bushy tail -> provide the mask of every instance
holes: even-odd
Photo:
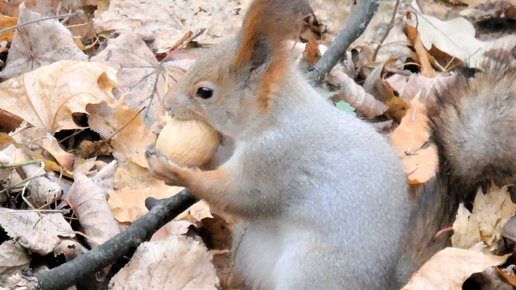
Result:
[[[460,202],[470,203],[479,186],[486,187],[491,179],[497,184],[516,184],[516,64],[514,59],[509,61],[491,61],[485,65],[481,71],[459,74],[447,87],[437,91],[437,101],[429,111],[430,126],[432,134],[431,139],[438,146],[439,166],[437,176],[423,187],[414,206],[401,259],[398,265],[397,274],[400,284],[406,282],[412,273],[438,251],[449,244],[449,233],[434,237],[438,231],[452,225]]]

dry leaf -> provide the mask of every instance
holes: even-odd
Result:
[[[61,213],[43,213],[36,210],[13,210],[0,208],[0,225],[6,232],[8,236],[15,240],[23,247],[41,255],[45,255],[53,252],[54,248],[58,246],[63,239],[75,237],[75,234],[70,225],[64,218]]]
[[[4,286],[7,281],[6,279],[21,269],[29,265],[31,261],[30,257],[27,253],[19,244],[12,240],[8,240],[0,244],[0,286]]]
[[[88,243],[92,246],[100,245],[114,236],[119,233],[118,225],[114,218],[107,201],[106,192],[112,188],[116,166],[116,160],[112,162],[100,170],[97,174],[90,178],[78,171],[74,172],[74,182],[70,189],[63,195],[63,200],[73,208],[86,235]]]
[[[447,248],[437,253],[420,268],[412,277],[408,283],[400,290],[462,290],[462,285],[472,274],[479,273],[490,267],[499,265],[504,263],[510,255],[500,256],[486,255],[480,252],[455,248]]]
[[[144,202],[147,197],[152,197],[160,199],[172,196],[182,190],[182,187],[169,186],[165,185],[163,181],[157,179],[150,175],[149,170],[131,162],[120,162],[115,174],[114,188],[108,192],[109,196],[108,202],[113,214],[117,221],[122,222],[131,222],[147,212]]]
[[[486,255],[480,252],[449,247],[438,252],[429,260],[412,276],[407,285],[402,288],[402,290],[461,290],[463,282],[473,274],[484,271],[486,268],[499,265],[505,262],[509,255],[502,256]]]
[[[418,62],[421,66],[421,70],[422,74],[428,77],[434,77],[435,73],[430,63],[427,50],[431,48],[425,48],[422,43],[416,26],[409,24],[405,24],[404,29],[408,39],[411,44],[414,48],[416,53]]]
[[[492,183],[490,192],[485,194],[479,189],[474,200],[472,212],[470,213],[461,205],[458,212],[456,221],[453,226],[454,233],[451,239],[453,247],[468,248],[480,241],[483,241],[490,251],[494,252],[498,250],[502,242],[502,231],[503,227],[510,217],[516,213],[516,205],[512,201],[506,186],[499,188]]]
[[[425,97],[425,103],[427,106],[435,102],[435,89],[445,86],[452,85],[451,82],[455,79],[453,74],[440,74],[436,77],[432,78],[427,77],[421,74],[410,74],[408,77],[400,74],[395,74],[386,79],[386,80],[399,94],[401,98],[411,100],[418,94]]]
[[[195,33],[205,28],[209,32],[202,35],[196,40],[204,42],[211,42],[223,35],[232,35],[241,25],[245,9],[250,0],[228,0],[222,6],[219,2],[206,0],[194,1],[180,1],[158,0],[153,1],[151,9],[142,9],[141,1],[133,0],[111,0],[108,10],[104,12],[94,19],[96,31],[100,33],[104,31],[133,32],[142,35],[155,38],[150,48],[159,52],[165,52],[176,43],[186,31],[191,30]],[[131,15],[130,19],[126,15]]]
[[[432,16],[421,13],[414,0],[412,5],[417,15],[417,29],[422,43],[428,51],[434,46],[440,50],[464,62],[467,62],[470,67],[480,67],[485,51],[495,48],[513,48],[516,44],[516,35],[510,35],[491,41],[481,41],[475,38],[476,33],[473,24],[464,18],[459,17],[444,21]]]
[[[148,125],[143,120],[141,114],[138,110],[128,108],[125,103],[125,98],[121,97],[113,106],[103,103],[96,105],[90,105],[87,109],[90,115],[89,120],[89,124],[91,129],[99,133],[104,140],[112,138],[110,143],[113,149],[113,154],[117,160],[122,161],[127,160],[135,163],[142,167],[148,166],[145,156],[145,150],[156,141],[156,136]]]
[[[194,223],[190,221],[186,220],[172,220],[163,226],[157,231],[152,235],[151,241],[160,240],[165,239],[172,235],[182,235],[187,233],[190,228],[190,226],[194,225]]]
[[[419,101],[419,94],[410,102],[411,107],[399,125],[391,135],[390,139],[391,143],[402,159],[405,173],[407,176],[409,184],[420,184],[424,183],[434,176],[437,168],[437,152],[434,144],[428,143],[430,135],[427,126],[426,106]]]
[[[97,55],[91,58],[94,61],[112,66],[118,70],[117,76],[118,86],[114,93],[117,98],[124,97],[129,108],[136,109],[143,109],[142,116],[146,123],[150,126],[164,114],[164,109],[162,103],[163,98],[167,92],[187,70],[194,61],[190,59],[164,62],[162,63],[157,61],[153,53],[139,35],[130,33],[125,33],[114,39],[109,40],[107,47]]]
[[[73,121],[72,113],[86,113],[85,108],[87,104],[95,104],[104,101],[109,103],[113,102],[114,98],[111,91],[116,84],[115,70],[105,65],[91,63],[70,61],[59,61],[27,73],[17,78],[8,80],[0,84],[0,108],[13,114],[23,119],[29,123],[39,128],[43,128],[51,133],[66,129],[75,129],[82,128]]]
[[[451,238],[452,246],[454,247],[468,249],[479,242],[481,239],[479,229],[478,221],[474,216],[472,219],[471,213],[468,209],[467,210],[461,202],[457,211],[457,215],[455,220],[453,224],[453,234]]]
[[[73,167],[75,159],[74,155],[63,150],[53,135],[43,128],[33,127],[24,127],[22,126],[11,134],[14,140],[20,144],[23,144],[32,150],[29,152],[25,152],[34,159],[39,159],[44,160],[42,152],[40,152],[39,148],[43,148],[47,152],[54,157],[55,160],[66,170],[71,170]]]
[[[24,187],[25,185],[30,193],[30,197],[27,199],[31,201],[31,206],[38,208],[53,202],[57,199],[61,197],[62,189],[56,180],[58,179],[53,173],[45,173],[44,164],[41,159],[38,165],[38,160],[33,160],[33,164],[29,162],[31,161],[23,151],[11,145],[0,152],[0,162],[4,165],[12,165],[20,163],[20,166],[25,176],[24,180],[19,180],[18,184],[13,184],[10,186]]]
[[[86,60],[87,56],[76,46],[72,38],[71,32],[57,20],[52,19],[44,21],[35,22],[17,29],[14,35],[7,59],[7,65],[0,74],[0,78],[9,78],[61,60]],[[26,8],[22,3],[20,7],[18,23],[24,23],[37,20],[45,17],[38,13]]]
[[[128,289],[165,289],[169,290],[206,289],[216,289],[219,282],[212,262],[212,258],[203,244],[192,239],[181,236],[172,235],[166,239],[143,243],[138,248],[128,264],[113,277],[108,287],[113,290]]]
[[[16,25],[17,19],[17,17],[13,17],[5,15],[0,15],[0,29],[5,29],[13,26]],[[13,29],[14,30],[7,31],[3,33],[0,33],[0,41],[11,41],[15,30]]]

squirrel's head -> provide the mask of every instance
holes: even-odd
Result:
[[[247,128],[254,127],[251,122],[258,122],[261,116],[270,113],[271,100],[281,88],[283,79],[287,76],[292,67],[285,42],[296,37],[302,25],[303,16],[312,10],[306,0],[301,0],[306,5],[280,0],[255,0],[250,7],[246,15],[240,34],[235,38],[211,49],[197,59],[196,63],[192,67],[165,98],[164,102],[166,109],[179,119],[201,119],[225,135],[235,137]]]

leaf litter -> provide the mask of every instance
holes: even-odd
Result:
[[[0,121],[17,125],[15,130],[6,130],[0,144],[0,226],[7,234],[0,245],[0,287],[30,283],[22,278],[22,268],[31,267],[32,253],[64,255],[67,261],[107,240],[147,211],[143,201],[148,197],[164,198],[176,194],[181,188],[168,186],[149,175],[144,155],[145,148],[154,143],[167,120],[161,100],[195,60],[196,53],[202,53],[196,46],[210,46],[237,32],[249,1],[128,1],[90,1],[84,6],[65,6],[69,9],[84,9],[87,28],[77,29],[69,19],[50,19],[36,22],[0,34],[0,55],[4,65],[0,75]],[[437,157],[426,127],[426,107],[434,102],[433,89],[447,84],[454,77],[453,69],[463,63],[476,66],[495,49],[502,53],[516,43],[515,35],[485,31],[484,22],[493,19],[504,22],[514,18],[514,5],[506,1],[457,1],[449,5],[419,1],[402,1],[391,23],[393,4],[382,1],[380,8],[365,33],[355,42],[343,61],[328,74],[322,93],[343,110],[352,111],[388,133],[403,162],[408,181],[413,186],[422,185],[435,175]],[[141,245],[127,265],[114,276],[110,283],[112,289],[182,288],[189,289],[245,289],[232,275],[229,251],[229,230],[233,223],[232,218],[213,214],[206,203],[200,202],[163,227],[150,241]],[[486,194],[478,193],[472,212],[461,206],[454,225],[453,246],[438,253],[415,274],[405,289],[459,289],[471,275],[503,263],[506,258],[503,245],[503,227],[514,214],[514,207],[506,186]],[[316,17],[327,27],[322,43],[305,48],[303,44],[296,44],[300,57],[309,55],[311,63],[317,59],[342,25],[345,14],[349,16],[351,3],[316,0],[312,2]],[[29,1],[17,7],[1,3],[0,29],[48,17],[49,11],[63,13],[63,7],[51,1],[33,4]],[[501,270],[507,281],[513,275],[502,266]],[[380,36],[388,33],[379,47]],[[56,263],[46,255],[46,263]]]

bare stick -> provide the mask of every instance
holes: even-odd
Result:
[[[351,43],[359,37],[364,31],[378,8],[379,0],[361,0],[356,8],[350,16],[344,27],[338,34],[325,53],[308,73],[307,77],[313,84],[317,84],[321,83],[325,76],[337,63]]]
[[[30,21],[23,23],[17,24],[13,26],[2,29],[0,29],[0,34],[23,26],[43,21],[64,18],[72,16],[79,16],[85,13],[81,10],[76,10],[78,11],[72,13],[62,14],[59,15],[46,17]]]
[[[393,9],[393,12],[392,17],[389,23],[386,31],[384,35],[380,41],[376,49],[375,50],[372,58],[373,62],[375,61],[379,51],[383,44],[383,43],[387,37],[394,26],[396,15],[400,0],[396,0],[395,5]]]
[[[74,284],[79,280],[94,272],[99,270],[112,263],[130,250],[135,248],[143,242],[148,240],[155,231],[192,205],[198,200],[185,190],[171,197],[154,203],[149,212],[135,221],[124,231],[104,243],[94,248],[90,251],[53,269],[36,273],[35,275],[38,281],[38,289],[45,290],[55,290],[66,289]]]

